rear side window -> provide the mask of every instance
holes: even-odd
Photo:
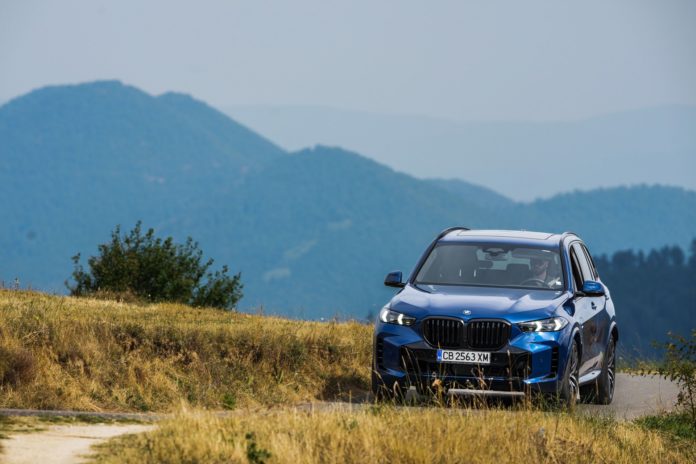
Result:
[[[575,248],[571,247],[570,251],[573,280],[574,281],[576,290],[582,290],[583,280],[580,268],[579,260],[576,254]]]
[[[586,246],[582,243],[582,247],[586,256],[587,261],[589,265],[591,271],[593,275],[593,280],[597,280],[599,279],[599,275],[598,273],[592,257],[589,251]]]
[[[575,242],[572,246],[577,262],[579,266],[582,277],[583,282],[586,280],[594,280],[594,276],[582,245],[580,242]],[[583,286],[581,284],[580,288]]]

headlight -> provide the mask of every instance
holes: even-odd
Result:
[[[518,325],[523,332],[549,332],[560,331],[568,324],[567,320],[561,317],[555,317],[553,318],[545,319],[541,320],[518,323]]]
[[[391,310],[387,307],[383,307],[380,313],[380,320],[385,323],[398,324],[396,325],[412,326],[415,322],[416,318]]]

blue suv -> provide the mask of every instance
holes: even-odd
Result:
[[[612,401],[615,385],[615,353],[619,336],[613,303],[608,288],[601,282],[590,253],[580,238],[574,233],[553,234],[527,231],[476,230],[456,226],[440,233],[427,249],[404,284],[401,271],[389,272],[384,284],[401,289],[380,312],[374,329],[372,387],[376,398],[429,393],[515,397],[538,393],[555,396],[568,405],[579,399],[606,405]]]

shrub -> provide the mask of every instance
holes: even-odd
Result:
[[[696,329],[692,329],[690,338],[670,334],[671,341],[663,345],[665,352],[665,358],[659,372],[662,376],[677,383],[680,389],[677,400],[677,405],[682,407],[690,418],[692,427],[696,430]]]
[[[75,266],[72,276],[76,284],[70,285],[66,280],[66,285],[73,296],[124,295],[151,302],[169,301],[192,305],[232,309],[242,296],[242,286],[239,273],[230,277],[228,266],[223,266],[221,270],[209,272],[213,259],[204,262],[202,252],[190,236],[184,244],[176,244],[172,237],[158,238],[151,227],[143,235],[141,221],[132,230],[122,237],[119,225],[112,233],[110,242],[98,246],[98,255],[87,259],[89,271],[85,271],[81,263],[79,253],[72,258]]]

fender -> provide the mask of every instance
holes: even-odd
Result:
[[[609,330],[607,336],[607,341],[614,330],[616,333],[616,341],[618,344],[619,337],[619,333],[618,326],[614,318],[611,322],[609,328]]]

